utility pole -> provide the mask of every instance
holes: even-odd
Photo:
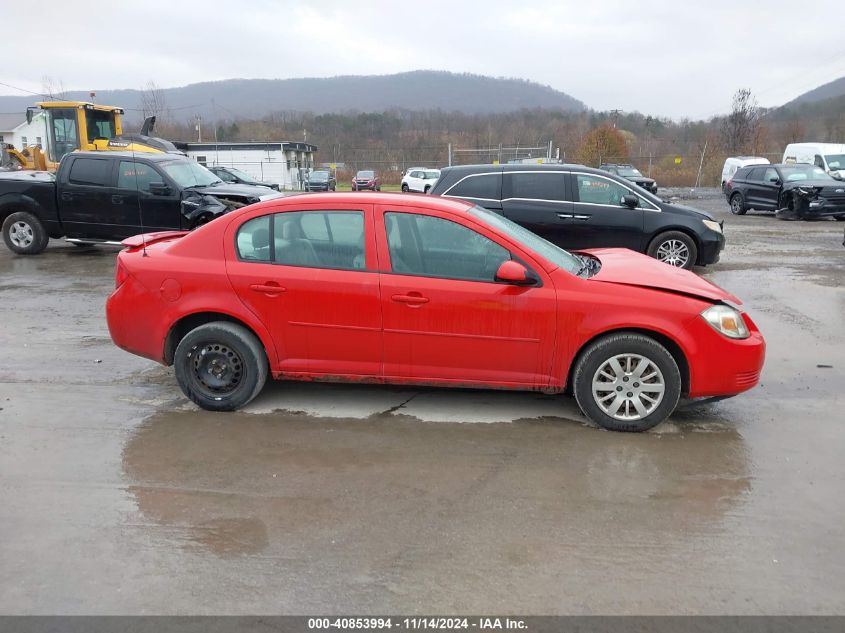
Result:
[[[201,129],[202,122],[201,115],[197,114],[199,115],[196,115],[196,124],[195,128],[197,132],[198,140],[197,142],[200,143],[202,142],[202,127]]]

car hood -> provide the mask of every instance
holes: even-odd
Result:
[[[204,195],[219,196],[235,196],[248,198],[249,197],[256,198],[260,200],[266,200],[282,196],[281,193],[264,186],[258,186],[239,184],[225,183],[227,184],[214,185],[202,187],[196,187],[189,190],[197,192]]]
[[[624,176],[625,179],[639,183],[640,182],[648,183],[650,184],[655,182],[655,180],[651,178],[643,176]]]
[[[845,182],[834,180],[816,180],[811,179],[805,180],[786,182],[783,186],[784,190],[790,190],[799,187],[810,187],[828,189],[828,188],[839,189],[845,189]]]
[[[614,248],[610,249],[594,249],[583,251],[597,258],[602,263],[598,273],[588,279],[592,282],[613,283],[662,290],[717,302],[724,302],[740,305],[741,301],[730,293],[690,271],[674,267],[642,254],[627,249]]]
[[[688,216],[696,217],[703,220],[706,219],[711,220],[715,220],[714,216],[708,212],[683,205],[676,204],[671,202],[664,202],[663,206],[663,210],[669,212],[673,212]]]

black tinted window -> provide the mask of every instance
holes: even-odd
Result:
[[[77,158],[73,163],[70,170],[69,181],[74,184],[104,186],[108,186],[111,181],[112,161],[107,159],[85,158]]]
[[[391,212],[385,214],[385,219],[392,270],[400,274],[449,278],[467,280],[493,282],[499,266],[510,258],[510,253],[504,248],[473,230],[451,221],[439,218],[417,214]]]
[[[163,183],[164,178],[150,166],[142,163],[137,163],[129,161],[120,161],[119,168],[117,186],[121,189],[135,190],[149,192],[150,188],[150,183],[155,182]]]
[[[500,193],[501,174],[472,175],[465,178],[456,185],[449,189],[446,195],[452,196],[481,199],[500,200]]]
[[[749,171],[751,172],[745,177],[749,180],[760,181],[764,180],[763,179],[766,168],[764,167],[756,167]]]
[[[545,200],[561,201],[565,200],[565,186],[566,174],[550,172],[543,173],[531,172],[517,172],[509,175],[510,185],[509,197]]]

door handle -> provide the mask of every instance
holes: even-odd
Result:
[[[69,201],[73,199],[73,194],[69,192],[63,192],[61,196],[61,199],[65,201]]]
[[[286,288],[274,282],[268,282],[265,284],[250,284],[250,290],[257,292],[264,293],[271,296],[276,296],[286,291]]]
[[[391,299],[395,302],[408,304],[413,306],[416,305],[421,305],[429,302],[429,299],[417,293],[411,293],[406,295],[392,295]]]
[[[111,198],[112,203],[118,205],[123,204],[124,199],[122,195],[112,195]]]
[[[557,216],[561,219],[571,219],[574,217],[573,214],[565,213],[558,213]]]
[[[587,220],[592,216],[590,215],[585,215],[575,214],[573,217],[578,220]]]

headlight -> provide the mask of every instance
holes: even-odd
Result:
[[[731,338],[738,339],[744,339],[750,336],[748,329],[739,311],[729,306],[722,304],[710,306],[700,314],[709,324],[709,325],[722,334]]]
[[[703,224],[708,228],[719,233],[722,233],[722,228],[717,221],[709,220],[703,220]]]

